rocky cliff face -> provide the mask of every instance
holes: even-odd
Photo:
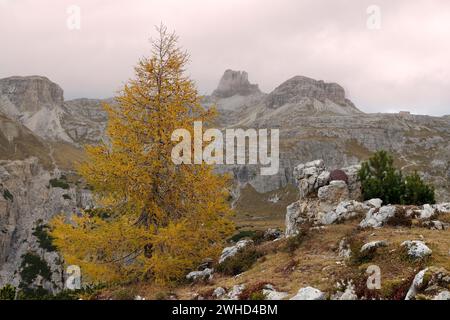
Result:
[[[62,115],[61,124],[71,139],[78,144],[90,144],[98,142],[104,138],[107,120],[107,115],[105,110],[103,109],[102,104],[104,103],[113,104],[113,99],[102,100],[94,99],[74,99],[76,100],[67,101],[63,104],[62,109],[64,111]]]
[[[37,136],[48,141],[64,141],[78,146],[82,144],[97,142],[103,138],[107,120],[107,116],[102,106],[103,103],[113,103],[113,99],[102,100],[98,99],[79,99],[64,101],[63,90],[56,84],[44,77],[36,76],[29,77],[13,77],[0,79],[0,112],[7,118],[23,125]]]
[[[61,107],[63,103],[63,90],[56,84],[44,77],[36,76],[30,77],[12,77],[0,80],[0,111],[8,117],[21,123],[42,138],[54,140],[63,140],[71,143],[71,140],[61,125],[61,116],[62,112]]]
[[[106,121],[105,115],[101,113],[100,101],[82,100],[64,102],[62,88],[44,77],[13,77],[0,80],[0,287],[7,283],[18,285],[21,280],[22,261],[40,259],[51,271],[51,279],[38,275],[32,284],[41,286],[52,292],[62,287],[60,259],[57,253],[42,246],[38,236],[34,235],[36,228],[42,228],[55,215],[61,213],[70,214],[74,211],[92,204],[91,192],[61,178],[71,174],[75,159],[80,160],[83,152],[78,148],[81,143],[94,140],[98,141],[103,134]],[[72,131],[75,126],[78,131]]]
[[[45,288],[52,291],[62,287],[60,257],[56,252],[45,246],[41,239],[42,235],[35,232],[37,227],[44,226],[55,214],[64,213],[69,215],[78,210],[92,205],[91,193],[87,190],[82,189],[69,182],[65,176],[43,169],[37,158],[30,158],[25,160],[7,161],[0,161],[0,287],[7,283],[18,285],[21,280],[20,270],[23,257],[28,254],[37,255],[46,263],[51,270],[53,275],[51,279],[36,279]]]

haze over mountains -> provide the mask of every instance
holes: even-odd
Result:
[[[229,127],[280,129],[280,170],[276,176],[260,176],[258,166],[222,166],[218,171],[232,171],[235,177],[237,194],[244,187],[253,189],[262,194],[283,188],[294,181],[292,172],[295,165],[316,159],[323,159],[332,169],[356,164],[365,159],[374,151],[384,149],[392,152],[395,156],[397,165],[407,171],[418,170],[425,179],[436,186],[438,201],[448,201],[450,197],[450,116],[438,117],[404,114],[367,114],[362,112],[347,98],[344,90],[339,84],[320,81],[301,76],[292,77],[268,93],[261,92],[257,84],[251,84],[247,72],[226,70],[216,90],[209,96],[204,97],[203,103],[207,108],[215,104],[219,111],[218,125],[222,128]],[[0,284],[18,281],[15,272],[20,265],[21,255],[31,248],[40,250],[32,231],[39,219],[45,222],[55,214],[75,211],[92,204],[90,191],[78,178],[70,179],[76,161],[83,159],[82,144],[99,142],[104,138],[107,116],[101,105],[103,101],[113,103],[113,99],[104,100],[80,99],[64,101],[63,89],[43,76],[0,78],[0,190],[2,194],[11,194],[13,198],[0,195],[0,267]],[[67,189],[52,185],[49,180],[64,178]],[[52,254],[45,257],[55,271],[59,268]]]

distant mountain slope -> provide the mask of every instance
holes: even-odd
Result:
[[[41,160],[44,167],[49,168],[52,166],[52,161],[50,155],[50,150],[47,144],[42,139],[38,137],[30,130],[19,123],[8,118],[3,114],[0,113],[0,160],[22,160],[34,156]]]
[[[102,100],[96,99],[76,99],[74,100],[66,101],[62,106],[63,113],[62,114],[61,123],[63,127],[72,140],[79,144],[89,144],[98,142],[104,136],[107,120],[107,115],[102,106],[103,103],[113,103],[113,99]]]
[[[274,226],[284,217],[286,205],[296,197],[296,189],[288,184],[294,183],[293,168],[298,164],[321,158],[333,169],[345,167],[367,159],[372,152],[381,149],[390,150],[395,156],[397,166],[406,171],[416,170],[436,187],[438,202],[450,201],[450,116],[436,117],[401,114],[366,114],[357,109],[346,97],[344,89],[339,85],[297,76],[286,81],[269,94],[261,92],[256,85],[249,82],[247,73],[227,70],[213,95],[203,98],[204,107],[218,106],[219,115],[216,125],[221,128],[280,128],[280,171],[274,176],[260,176],[258,166],[240,165],[217,167],[218,172],[231,172],[235,179],[237,200],[235,204],[238,213],[237,220],[240,225]],[[52,270],[59,270],[53,256],[40,247],[32,233],[37,221],[41,220],[45,223],[56,214],[62,212],[69,213],[92,205],[92,194],[88,187],[73,172],[75,163],[85,158],[81,145],[96,143],[105,138],[107,116],[102,107],[102,102],[113,103],[113,100],[79,99],[64,102],[62,89],[44,76],[0,78],[0,189],[0,225],[6,226],[0,234],[0,287],[6,283],[18,284],[18,274],[23,254],[31,250],[47,257]],[[63,183],[51,185],[55,179]]]
[[[337,84],[331,84],[300,76],[296,76],[286,81],[268,94],[258,92],[246,95],[237,94],[223,98],[212,95],[204,99],[206,106],[216,105],[220,113],[219,124],[223,127],[280,128],[281,167],[278,175],[265,177],[258,174],[259,170],[257,166],[237,166],[228,169],[233,171],[236,179],[242,185],[249,183],[259,192],[268,192],[283,187],[292,180],[292,169],[296,164],[318,158],[335,167],[352,165],[366,159],[374,151],[384,149],[394,153],[398,166],[408,171],[418,170],[428,180],[436,186],[439,200],[450,200],[450,118],[402,114],[366,114],[357,109],[351,101],[346,98],[344,89]],[[240,93],[238,82],[233,86],[235,91]]]
[[[239,185],[251,184],[258,192],[267,192],[282,188],[292,181],[292,169],[296,164],[320,157],[333,166],[347,166],[365,159],[374,151],[384,149],[394,153],[399,166],[407,170],[418,170],[427,179],[436,185],[439,199],[450,198],[450,118],[400,114],[364,114],[346,97],[345,90],[337,83],[328,83],[301,76],[292,77],[267,94],[260,91],[257,84],[250,83],[247,72],[227,70],[212,95],[203,98],[204,107],[218,106],[219,114],[216,125],[223,128],[233,127],[280,128],[281,166],[279,173],[274,176],[260,176],[258,166],[236,166],[219,168],[219,171],[232,171]],[[102,107],[102,102],[113,103],[113,100],[81,99],[64,101],[62,88],[43,77],[28,77],[13,77],[0,80],[0,110],[17,123],[21,123],[46,142],[57,145],[55,154],[64,160],[67,148],[75,147],[74,151],[83,144],[104,140],[107,116]],[[8,139],[4,138],[0,143],[6,155],[13,152]],[[38,150],[28,147],[24,155],[39,154]],[[45,148],[38,148],[43,155],[47,152]],[[42,119],[41,114],[50,116]],[[71,161],[65,161],[68,166]]]
[[[62,140],[68,142],[73,142],[62,127],[60,122],[62,110],[61,107],[63,103],[63,90],[56,84],[44,77],[38,76],[33,76],[29,77],[13,77],[0,79],[0,111],[10,118],[19,122],[31,130],[37,135],[43,138],[53,140]]]

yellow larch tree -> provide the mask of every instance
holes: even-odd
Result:
[[[187,129],[193,134],[193,121],[211,123],[216,111],[203,108],[193,82],[184,73],[189,56],[178,47],[176,34],[168,32],[164,25],[158,29],[159,39],[152,41],[152,55],[140,61],[135,69],[135,77],[127,83],[116,98],[117,104],[105,105],[109,118],[107,133],[109,142],[87,147],[88,160],[80,165],[79,171],[96,193],[101,208],[70,217],[58,216],[52,222],[55,243],[67,263],[79,265],[84,276],[95,282],[110,282],[149,279],[164,283],[179,279],[204,259],[218,256],[225,240],[234,229],[230,217],[231,211],[228,201],[229,177],[215,175],[211,165],[175,165],[171,158],[171,152],[176,142],[171,141],[172,132],[179,128]]]

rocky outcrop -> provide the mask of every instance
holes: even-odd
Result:
[[[438,220],[427,220],[429,221],[425,221],[421,224],[422,226],[432,230],[445,230],[449,228],[449,224],[447,223],[442,222]]]
[[[56,253],[41,246],[39,239],[34,233],[38,226],[43,226],[55,215],[61,213],[70,214],[80,208],[92,206],[92,198],[89,191],[80,189],[67,183],[60,183],[58,187],[52,185],[51,180],[60,178],[59,174],[48,171],[42,168],[37,158],[31,158],[23,161],[0,161],[0,188],[3,192],[0,196],[0,286],[9,283],[17,286],[21,280],[19,270],[24,255],[29,254],[37,255],[45,260],[52,272],[53,278],[43,284],[47,289],[54,290],[60,289],[62,285],[61,279],[60,258]]]
[[[417,299],[420,294],[422,299],[437,300],[449,300],[449,295],[445,292],[448,292],[448,287],[450,284],[450,274],[447,270],[443,268],[439,268],[432,266],[422,270],[416,274],[410,287],[406,295],[405,300]]]
[[[347,282],[338,283],[337,286],[338,291],[330,297],[330,300],[358,300],[358,298],[355,291],[355,286],[351,280]]]
[[[380,208],[373,208],[368,211],[365,218],[360,222],[360,227],[363,228],[367,228],[369,227],[376,228],[380,227],[387,222],[390,218],[394,217],[396,212],[397,208],[396,206],[384,206]]]
[[[299,230],[301,225],[305,223],[310,221],[314,221],[317,217],[317,208],[318,206],[317,201],[312,200],[308,200],[302,201],[298,201],[293,203],[286,208],[285,231],[285,236],[289,237],[297,234]]]
[[[450,300],[450,291],[446,290],[444,290],[440,292],[433,297],[433,300]]]
[[[248,79],[248,74],[244,71],[240,71],[226,70],[221,79],[217,88],[212,95],[216,97],[222,98],[226,98],[231,97],[237,95],[246,96],[260,92],[258,85],[250,83]]]
[[[265,297],[266,300],[284,300],[289,294],[285,292],[280,292],[275,289],[274,286],[270,285],[271,284],[266,284],[263,289],[262,292]]]
[[[388,246],[388,242],[384,240],[379,240],[377,241],[373,241],[365,244],[361,247],[360,252],[360,253],[365,254],[376,251],[377,248],[384,247]]]
[[[244,290],[246,286],[243,284],[241,285],[234,285],[230,291],[228,292],[227,297],[228,299],[233,300],[239,300],[240,296]]]
[[[319,199],[324,202],[328,202],[332,204],[339,203],[348,199],[349,199],[349,194],[348,185],[343,181],[331,181],[328,186],[324,186],[318,189],[317,195]]]
[[[299,200],[287,207],[286,218],[286,236],[295,235],[300,225],[306,222],[310,222],[316,224],[330,224],[349,219],[359,215],[363,215],[371,206],[369,203],[365,204],[354,200],[350,200],[351,196],[359,198],[360,194],[360,188],[356,178],[358,165],[350,168],[343,168],[341,172],[346,172],[346,182],[342,180],[336,180],[330,181],[331,177],[331,173],[326,168],[323,160],[320,159],[296,166],[293,174],[299,189]]]
[[[210,281],[213,277],[214,270],[209,268],[205,268],[204,270],[198,271],[193,271],[189,273],[186,275],[186,279],[192,282],[201,282]]]
[[[424,242],[420,241],[411,241],[407,240],[409,241],[404,241],[401,245],[401,246],[406,248],[408,256],[414,259],[422,259],[431,255],[432,251]]]
[[[377,206],[381,204],[379,199],[372,199],[365,203],[373,202],[373,206],[367,213],[364,219],[360,223],[360,228],[378,228],[384,225],[394,218],[409,218],[407,219],[417,218],[421,223],[421,225],[431,229],[442,230],[446,230],[447,225],[435,219],[437,217],[441,214],[449,212],[448,210],[447,203],[431,205],[427,204],[420,206],[412,206],[390,205],[379,207]]]
[[[290,299],[291,300],[324,300],[327,298],[326,297],[325,293],[324,293],[318,289],[311,287],[304,287],[306,288],[301,288],[295,296]]]
[[[241,250],[248,246],[252,245],[254,241],[245,239],[239,241],[233,246],[228,247],[224,248],[220,257],[219,262],[220,263],[222,263],[227,259],[234,256],[235,255]]]
[[[300,199],[306,198],[309,194],[315,192],[318,188],[326,185],[329,181],[329,172],[325,171],[325,166],[323,160],[319,159],[319,160],[312,161],[305,164],[300,164],[294,168],[293,174],[298,186],[299,190],[299,195]]]
[[[349,201],[344,201],[339,203],[336,208],[332,210],[325,213],[319,213],[318,216],[320,223],[327,225],[340,222],[354,218],[361,215],[367,211],[368,207],[364,204],[357,201],[351,200]]]
[[[412,219],[416,218],[420,221],[421,225],[430,229],[441,230],[448,229],[448,224],[435,219],[440,215],[450,212],[450,204],[444,203],[431,205],[415,206],[387,205],[382,207],[383,201],[379,199],[373,199],[363,202],[357,201],[361,196],[361,187],[356,176],[360,166],[356,165],[338,170],[346,173],[339,175],[332,174],[326,168],[323,160],[315,160],[307,163],[298,165],[293,171],[299,190],[299,200],[286,207],[286,236],[296,235],[302,224],[309,223],[317,225],[328,225],[359,217],[363,218],[359,224],[359,228],[379,228],[389,223],[395,225],[399,223],[412,223]],[[343,180],[329,180],[333,177],[342,176]]]
[[[346,260],[350,258],[352,253],[351,249],[350,244],[347,237],[345,237],[339,241],[338,250],[338,257],[341,259]]]
[[[221,287],[216,287],[218,288],[214,289],[212,296],[213,297],[217,299],[221,298],[222,297],[226,294],[226,290],[225,289]]]

